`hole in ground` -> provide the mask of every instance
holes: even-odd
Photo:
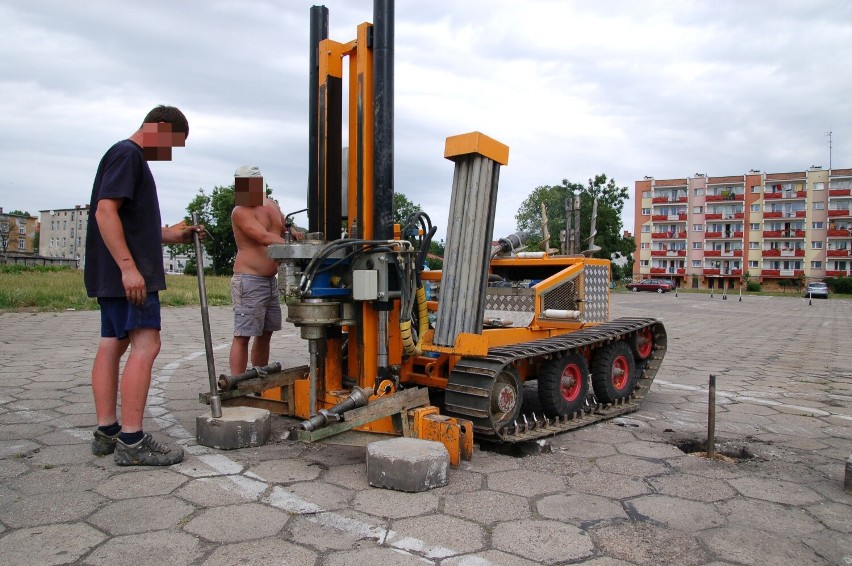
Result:
[[[722,440],[716,443],[715,451],[717,459],[736,462],[755,458],[755,454],[751,452],[747,446],[730,441]],[[672,444],[685,453],[702,457],[708,457],[707,452],[707,443],[706,439],[681,439],[679,440],[673,440]]]

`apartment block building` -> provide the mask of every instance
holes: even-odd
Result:
[[[713,177],[703,174],[685,178],[660,180],[649,177],[635,183],[635,229],[634,278],[671,278],[681,286],[708,289],[737,289],[746,278],[759,282],[768,289],[829,277],[852,276],[852,169],[827,170],[814,166],[803,172],[770,173],[754,170],[742,175]]]
[[[0,250],[8,254],[33,254],[35,237],[37,230],[37,218],[27,215],[5,213],[2,207],[0,207],[0,239],[4,240],[5,248]]]
[[[40,246],[40,254],[45,257],[56,258],[64,258],[76,260],[79,268],[83,267],[85,263],[85,244],[89,218],[89,204],[84,205],[77,205],[73,208],[46,210],[39,211],[41,227]]]

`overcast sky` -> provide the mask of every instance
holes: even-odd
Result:
[[[602,172],[630,189],[647,174],[662,179],[706,174],[737,175],[754,168],[766,171],[801,171],[812,165],[829,166],[828,131],[833,131],[833,167],[852,168],[852,2],[843,0],[773,1],[642,1],[398,0],[396,7],[395,188],[423,207],[444,235],[454,164],[442,158],[445,137],[478,130],[510,146],[510,162],[501,172],[495,238],[515,231],[515,212],[532,189],[567,179],[578,183]],[[103,153],[115,142],[132,134],[150,108],[161,103],[179,106],[190,119],[188,147],[175,149],[173,162],[152,163],[165,224],[179,221],[197,189],[231,184],[238,165],[258,165],[286,212],[306,206],[309,1],[146,1],[142,2],[3,0],[0,13],[0,207],[31,212],[88,203],[95,169]],[[358,23],[373,20],[371,0],[329,0],[331,38],[343,42],[354,39]],[[624,213],[625,228],[633,231],[632,200]]]

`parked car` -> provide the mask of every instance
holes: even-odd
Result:
[[[829,290],[827,284],[823,282],[809,282],[805,290],[805,297],[822,298],[828,299],[829,294]]]
[[[635,292],[642,291],[654,291],[658,293],[663,293],[674,290],[676,286],[671,280],[651,279],[646,279],[644,280],[631,282],[626,285],[627,289]]]

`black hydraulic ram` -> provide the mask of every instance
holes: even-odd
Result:
[[[227,376],[223,374],[219,376],[217,383],[219,388],[223,391],[227,391],[236,387],[238,383],[251,379],[262,377],[272,374],[280,373],[282,370],[281,362],[276,362],[262,367],[254,367],[241,374]]]

